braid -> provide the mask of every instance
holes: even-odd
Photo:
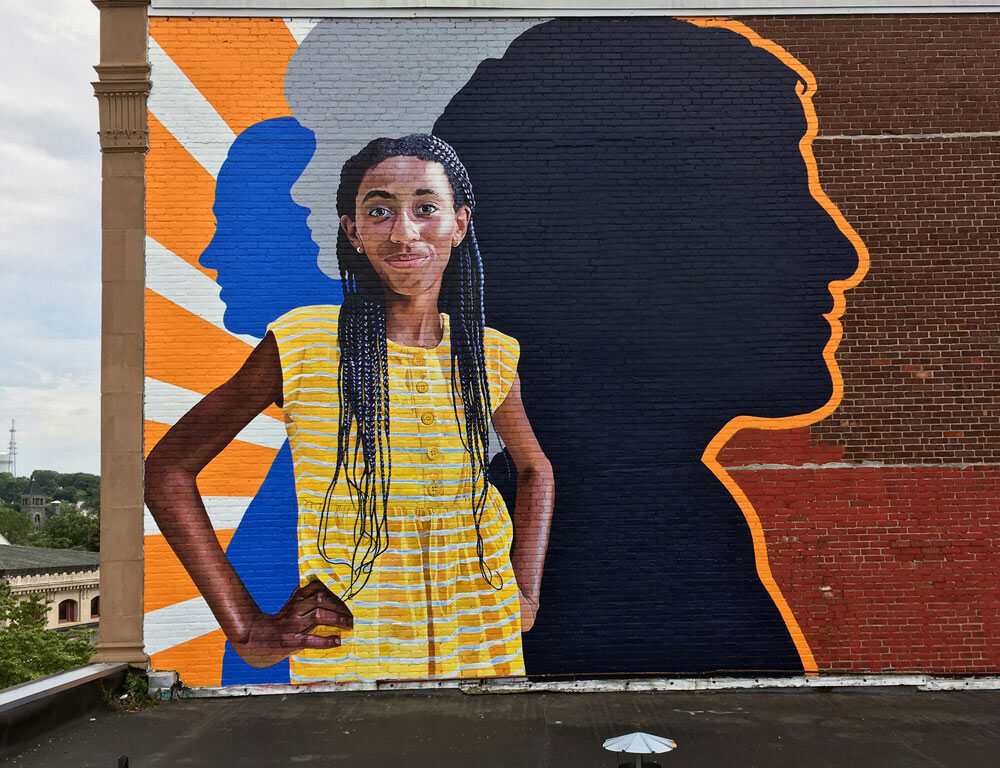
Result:
[[[470,220],[467,235],[458,246],[459,289],[447,296],[457,321],[453,326],[453,351],[452,359],[453,405],[457,416],[458,403],[454,385],[457,359],[459,389],[465,416],[465,447],[470,455],[472,468],[473,515],[476,532],[476,549],[482,576],[495,590],[503,587],[503,581],[486,565],[481,525],[488,498],[487,472],[489,459],[489,439],[492,410],[485,356],[485,312],[483,267],[473,224]],[[430,136],[431,153],[445,169],[454,190],[456,207],[464,204],[474,211],[475,199],[468,173],[451,146],[437,137]]]
[[[340,410],[335,470],[323,500],[319,552],[328,563],[336,562],[327,553],[330,508],[335,486],[342,473],[356,508],[350,584],[343,597],[352,598],[366,586],[377,558],[388,549],[388,503],[391,483],[390,412],[385,302],[380,280],[365,256],[356,252],[342,229],[338,234],[337,249],[344,299],[340,312],[338,342],[340,352],[338,393]],[[453,318],[451,368],[453,409],[458,423],[459,398],[464,412],[463,444],[470,457],[476,549],[481,575],[495,589],[501,589],[504,581],[485,563],[485,550],[481,527],[489,495],[487,476],[492,408],[486,367],[484,285],[482,260],[471,221],[465,238],[453,251],[444,275],[439,306]],[[467,171],[450,145],[429,134],[414,134],[400,139],[375,139],[344,165],[337,195],[337,214],[355,219],[355,196],[366,171],[384,160],[398,155],[442,164],[451,185],[456,209],[464,204],[474,211],[475,199]]]
[[[342,472],[350,495],[358,510],[354,527],[355,544],[351,557],[351,584],[343,597],[352,598],[367,584],[376,558],[388,548],[387,524],[391,455],[389,448],[389,397],[384,305],[376,297],[359,295],[357,275],[342,268],[344,297],[337,334],[340,351],[338,396],[340,409],[336,463],[333,477],[325,494],[321,514],[320,554],[328,563],[336,562],[326,553],[331,501],[336,484]],[[351,434],[354,423],[358,427],[352,445]]]

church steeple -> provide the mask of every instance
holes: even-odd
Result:
[[[29,515],[36,530],[40,530],[51,516],[46,509],[46,496],[44,490],[35,480],[33,473],[28,485],[22,493],[20,499],[21,509]]]

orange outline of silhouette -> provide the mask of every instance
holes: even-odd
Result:
[[[739,505],[751,530],[758,575],[777,607],[790,633],[807,675],[817,675],[818,669],[812,650],[770,570],[765,537],[758,515],[744,492],[717,460],[718,453],[738,431],[748,428],[774,430],[790,429],[810,425],[827,417],[838,407],[843,397],[843,378],[834,356],[843,335],[841,320],[846,304],[844,294],[861,282],[869,268],[869,253],[861,238],[821,188],[812,143],[818,132],[818,121],[812,99],[816,91],[816,79],[805,65],[777,44],[762,37],[742,23],[722,17],[677,17],[699,27],[724,28],[743,36],[754,46],[769,52],[798,74],[801,80],[795,88],[807,120],[807,129],[799,143],[799,149],[807,167],[810,193],[833,220],[843,235],[851,242],[858,256],[858,268],[849,278],[828,283],[833,299],[833,309],[824,315],[831,327],[831,336],[822,353],[833,382],[833,393],[826,404],[808,413],[788,417],[770,418],[738,416],[729,421],[714,437],[703,452],[702,461],[723,484]]]

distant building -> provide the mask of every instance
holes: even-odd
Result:
[[[20,499],[21,509],[29,515],[36,531],[40,531],[49,520],[58,514],[60,507],[60,502],[48,502],[44,491],[38,483],[32,478],[28,486],[22,493]]]
[[[10,455],[8,452],[0,452],[0,474],[5,473],[12,473],[12,463]]]
[[[0,544],[0,582],[8,583],[15,595],[41,593],[51,600],[45,628],[53,629],[96,622],[100,616],[99,553],[70,550]]]

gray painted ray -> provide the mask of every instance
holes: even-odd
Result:
[[[396,137],[415,132],[428,132],[456,92],[463,87],[484,59],[502,57],[510,43],[525,30],[547,20],[510,18],[322,19],[294,53],[286,72],[285,95],[294,116],[316,134],[317,149],[313,159],[293,189],[294,200],[312,211],[309,220],[314,239],[320,246],[319,267],[337,279],[336,239],[338,226],[335,205],[340,170],[344,162],[372,139],[381,136]]]

